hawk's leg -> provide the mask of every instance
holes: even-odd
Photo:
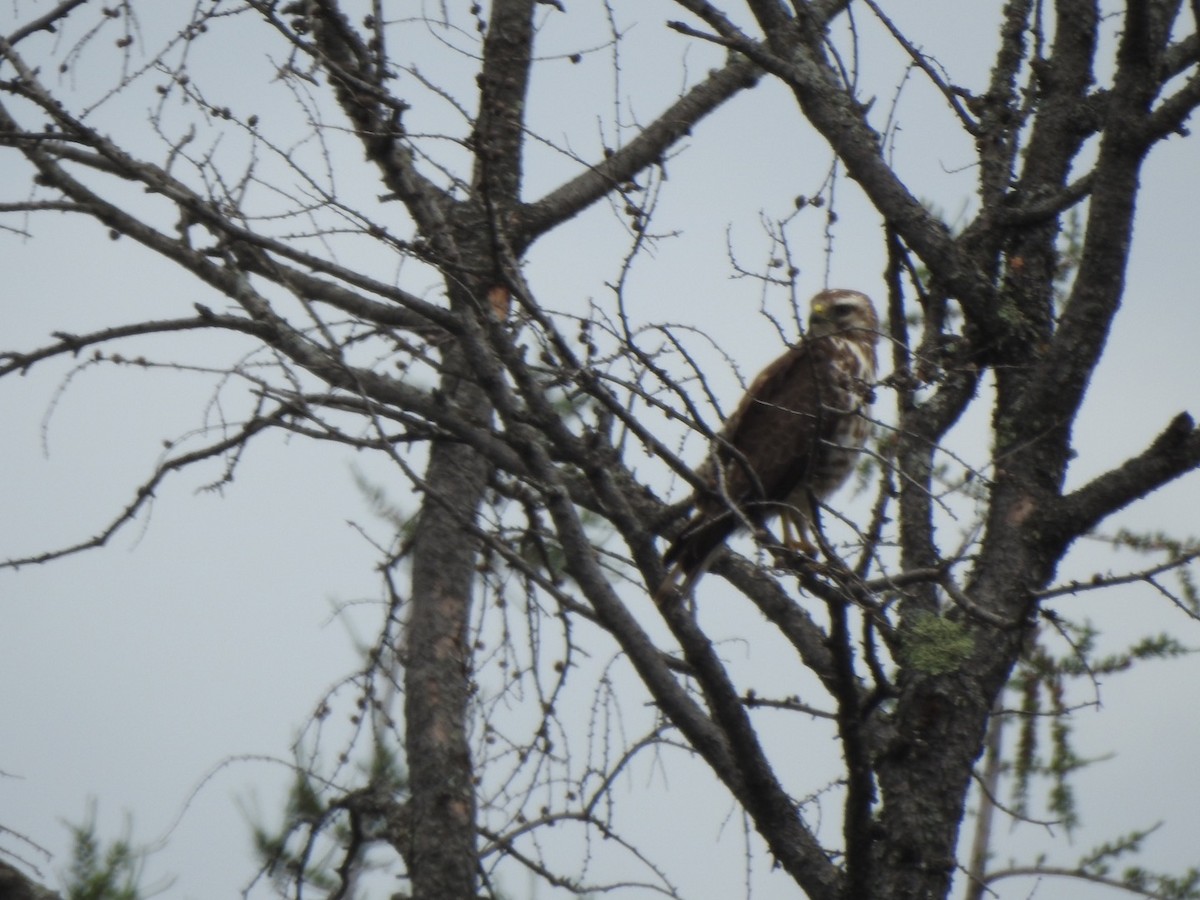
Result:
[[[781,517],[781,521],[783,536],[783,543],[786,548],[813,558],[817,558],[818,548],[808,538],[809,519],[800,511],[793,509],[786,509]]]

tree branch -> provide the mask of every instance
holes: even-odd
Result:
[[[474,186],[479,195],[501,215],[517,203],[521,190],[525,103],[528,86],[532,53],[534,0],[493,0],[483,46],[483,58],[477,82],[479,86],[479,106],[470,146],[474,149]]]
[[[387,94],[383,87],[384,73],[376,68],[374,55],[352,26],[336,0],[312,0],[316,48],[297,40],[299,45],[329,71],[340,106],[352,122],[369,158],[377,164],[384,182],[404,204],[437,255],[447,261],[461,260],[448,222],[457,202],[445,191],[418,171],[413,152],[405,141],[401,118],[408,104]],[[260,3],[265,16],[274,19],[273,11]]]
[[[88,0],[63,0],[58,5],[41,16],[32,20],[8,35],[6,40],[9,45],[14,46],[28,36],[42,30],[52,33],[56,32],[57,24],[76,8],[88,2]]]
[[[575,178],[521,209],[517,231],[530,244],[543,234],[577,214],[646,167],[662,161],[670,147],[689,134],[694,126],[736,94],[756,84],[758,67],[743,56],[732,56],[724,66],[693,87],[647,126],[631,141]]]
[[[204,328],[223,327],[261,337],[265,336],[265,330],[248,319],[233,317],[217,317],[208,311],[194,318],[146,321],[123,326],[116,326],[81,335],[55,331],[54,335],[59,341],[25,353],[14,351],[0,351],[0,377],[16,372],[24,375],[33,365],[48,359],[66,354],[77,355],[86,347],[134,336],[194,330]]]
[[[1127,6],[1124,30],[1118,50],[1118,66],[1106,113],[1105,126],[1095,166],[1084,244],[1076,277],[1047,352],[1041,354],[1017,408],[1013,409],[1013,421],[1023,421],[1026,434],[1056,433],[1055,442],[1063,447],[1057,455],[1065,464],[1070,431],[1057,424],[1073,418],[1100,355],[1124,292],[1128,248],[1132,233],[1139,172],[1149,148],[1143,137],[1152,100],[1158,89],[1159,56],[1167,38],[1150,23],[1149,5],[1135,4]],[[1053,475],[1061,483],[1062,471]]]
[[[1189,414],[1180,413],[1145,451],[1067,495],[1048,510],[1043,520],[1044,528],[1061,542],[1068,543],[1096,526],[1106,517],[1167,483],[1200,466],[1200,431]]]
[[[92,538],[64,548],[23,557],[0,560],[0,568],[18,569],[26,565],[41,564],[103,546],[122,528],[134,519],[142,509],[152,501],[156,488],[173,472],[179,471],[195,463],[216,457],[232,450],[241,450],[253,436],[266,429],[277,425],[296,412],[289,406],[282,406],[271,414],[252,418],[231,436],[206,447],[167,459],[158,465],[150,478],[136,489],[135,498],[121,513]]]
[[[822,135],[883,216],[964,305],[981,314],[992,291],[975,270],[965,264],[947,227],[915,198],[885,160],[881,137],[866,121],[867,108],[852,98],[837,74],[821,57],[819,49],[803,42],[799,29],[789,28],[767,36],[767,44],[750,39],[706,0],[675,0],[679,4],[704,20],[726,43],[790,86],[806,118]]]

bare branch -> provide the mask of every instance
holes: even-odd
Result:
[[[88,2],[88,0],[62,0],[59,4],[41,16],[30,21],[7,36],[7,43],[14,46],[26,37],[43,30],[52,33],[56,32],[59,22],[64,19],[76,8]]]
[[[1128,460],[1120,466],[1096,478],[1067,495],[1045,513],[1041,521],[1058,540],[1069,542],[1093,528],[1108,516],[1165,484],[1200,466],[1200,432],[1190,415],[1181,412],[1141,454]]]
[[[757,65],[743,57],[734,55],[722,68],[710,74],[642,130],[638,136],[575,178],[538,200],[528,204],[521,210],[518,230],[530,242],[578,213],[648,166],[662,162],[669,148],[688,135],[696,124],[738,93],[756,84]]]
[[[168,458],[158,465],[150,478],[136,489],[135,498],[120,514],[92,538],[70,546],[27,556],[0,560],[0,568],[18,569],[27,565],[42,564],[103,546],[125,526],[134,520],[142,510],[152,503],[155,491],[170,474],[184,469],[196,463],[221,456],[232,451],[240,451],[253,436],[271,427],[277,426],[289,416],[294,415],[294,411],[287,407],[280,407],[271,413],[251,419],[230,436],[200,449]]]

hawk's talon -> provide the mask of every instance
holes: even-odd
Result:
[[[798,553],[816,559],[820,549],[807,539],[807,520],[800,515],[798,511],[786,510],[781,516],[781,521],[783,536],[783,546],[794,553]]]

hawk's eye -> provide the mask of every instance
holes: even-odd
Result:
[[[833,310],[834,316],[838,318],[846,318],[856,312],[858,308],[856,304],[848,302],[834,304]]]

